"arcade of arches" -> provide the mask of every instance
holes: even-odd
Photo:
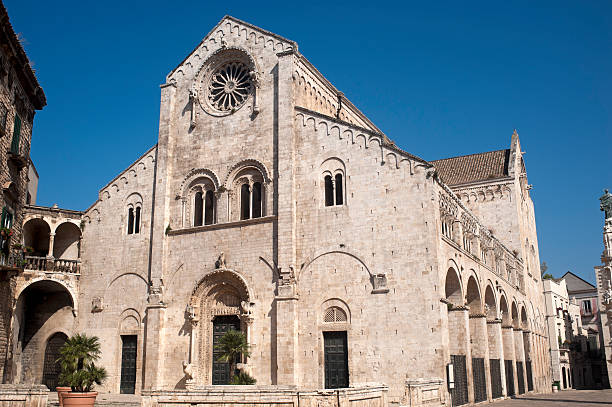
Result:
[[[523,393],[534,390],[535,381],[544,382],[548,367],[548,363],[546,359],[547,341],[543,328],[527,318],[526,306],[513,300],[509,306],[504,291],[497,293],[489,281],[484,289],[484,299],[482,295],[483,291],[474,274],[469,276],[463,285],[457,272],[452,267],[447,270],[445,282],[445,298],[447,305],[449,350],[454,379],[454,387],[451,391],[453,406],[480,402]]]

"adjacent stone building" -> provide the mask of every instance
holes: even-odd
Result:
[[[22,249],[14,244],[22,241],[23,210],[27,196],[28,168],[33,123],[36,110],[41,110],[46,104],[45,95],[37,80],[21,43],[11,24],[5,6],[0,1],[0,187],[0,206],[1,210],[0,225],[0,377],[5,376],[7,367],[6,361],[10,358],[10,339],[12,310],[14,295],[14,280],[11,278],[23,268]]]
[[[602,265],[595,267],[595,271],[597,282],[597,289],[599,310],[603,347],[603,355],[604,385],[609,388],[612,387],[612,194],[605,190],[604,195],[600,198],[601,204],[601,210],[605,213],[603,234],[604,248],[601,258]]]
[[[462,405],[532,391],[550,391],[551,383],[545,315],[533,205],[518,134],[514,132],[508,149],[429,162],[399,148],[299,53],[296,43],[227,15],[168,76],[161,86],[159,142],[100,190],[98,199],[83,213],[31,206],[24,226],[36,255],[29,258],[25,271],[15,278],[16,311],[12,327],[11,381],[52,382],[54,355],[66,336],[78,331],[100,336],[109,377],[101,391],[143,393],[145,405],[169,402],[191,405],[212,401],[260,403],[272,399],[284,406],[342,402],[354,406],[423,405]],[[253,354],[240,366],[257,379],[258,389],[219,387],[228,382],[228,365],[217,361],[214,344],[228,328],[246,333]]]

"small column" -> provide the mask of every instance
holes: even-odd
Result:
[[[162,299],[162,292],[163,288],[159,286],[155,287],[151,286],[149,292],[148,304],[146,308],[146,315],[145,336],[146,334],[144,369],[145,374],[143,388],[147,390],[151,390],[160,389],[162,384],[164,364],[165,362],[163,352],[164,325],[166,306]]]
[[[280,276],[277,287],[277,296],[275,297],[276,313],[276,323],[277,327],[276,336],[276,383],[272,384],[283,385],[296,385],[298,382],[298,319],[297,315],[298,299],[296,282],[292,272],[284,272],[279,270]]]
[[[53,257],[54,245],[54,241],[55,233],[50,233],[49,238],[49,248],[48,252],[47,257]]]

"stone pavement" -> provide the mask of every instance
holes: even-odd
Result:
[[[104,394],[100,394],[97,396],[95,406],[97,407],[109,406],[120,407],[118,406],[127,407],[140,407],[141,403],[140,399],[141,400],[140,396],[134,395],[114,394],[110,394],[106,393]],[[56,392],[50,392],[47,407],[55,407],[59,406],[58,400]]]
[[[612,407],[612,390],[567,390],[556,393],[544,394],[531,394],[518,397],[514,399],[510,399],[494,403],[493,406],[498,407],[504,407],[508,406],[519,407],[583,407]]]

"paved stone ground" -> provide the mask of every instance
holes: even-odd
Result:
[[[140,402],[140,396],[130,395],[106,394],[99,394],[96,399],[95,405],[100,407],[107,406],[120,407],[118,406],[127,407],[139,407],[141,403]],[[59,406],[58,400],[56,392],[50,392],[49,399],[47,406],[50,407],[55,407]]]
[[[494,403],[492,406],[499,407],[504,407],[508,406],[517,407],[576,407],[580,406],[591,407],[612,407],[612,390],[567,390],[558,393],[527,395]]]

